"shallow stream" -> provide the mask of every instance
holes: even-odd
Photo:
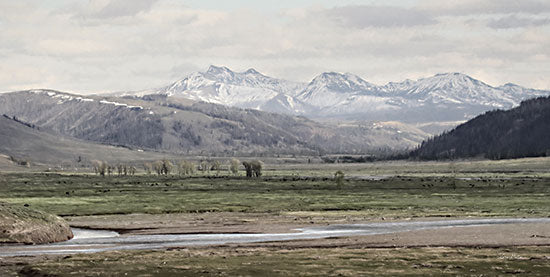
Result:
[[[103,251],[126,250],[163,249],[175,247],[206,245],[219,245],[233,243],[273,242],[280,241],[342,237],[373,235],[430,229],[507,224],[550,223],[550,218],[513,218],[501,219],[489,218],[485,219],[451,220],[391,222],[319,226],[298,229],[293,233],[236,234],[172,234],[150,235],[120,235],[116,232],[103,230],[73,229],[74,238],[65,242],[40,245],[0,246],[0,256],[21,256],[55,254],[95,253]]]

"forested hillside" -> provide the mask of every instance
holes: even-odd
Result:
[[[450,131],[423,142],[420,147],[409,154],[413,158],[425,160],[477,157],[484,157],[492,159],[500,159],[543,156],[550,155],[550,97],[541,97],[522,102],[520,106],[506,111],[498,110],[485,113],[461,125]]]

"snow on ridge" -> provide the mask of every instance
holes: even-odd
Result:
[[[95,100],[88,98],[78,97],[74,98],[80,101],[87,102],[92,102]]]
[[[298,83],[266,76],[252,68],[242,72],[236,72],[224,66],[210,66],[206,71],[193,73],[180,80],[160,89],[150,90],[151,94],[160,94],[172,97],[180,97],[207,102],[243,108],[251,108],[299,115],[314,116],[367,114],[383,110],[412,110],[432,106],[471,110],[477,112],[481,106],[489,108],[511,108],[527,98],[540,95],[550,95],[550,91],[540,91],[507,84],[497,88],[462,73],[444,73],[414,80],[405,80],[401,82],[389,82],[384,85],[377,85],[369,82],[354,74],[330,72],[321,73],[308,83]]]
[[[95,100],[94,99],[82,97],[83,96],[76,96],[76,97],[72,95],[54,91],[50,90],[37,89],[33,89],[28,91],[31,93],[38,94],[45,94],[49,97],[54,98],[59,98],[58,104],[61,104],[65,102],[75,100],[83,102],[92,102]]]
[[[124,107],[131,109],[137,109],[141,110],[144,108],[141,106],[134,106],[123,103],[116,102],[104,100],[100,100],[99,103],[104,104],[117,106]]]

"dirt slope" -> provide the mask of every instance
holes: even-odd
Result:
[[[68,224],[62,218],[23,206],[18,206],[4,203],[0,203],[0,243],[16,243],[37,244],[64,241],[72,238],[73,234]]]

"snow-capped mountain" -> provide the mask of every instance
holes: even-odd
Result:
[[[432,77],[419,79],[418,81],[407,81],[399,85],[398,89],[393,91],[396,94],[403,97],[436,104],[441,103],[472,104],[478,104],[502,108],[510,106],[518,105],[520,101],[514,97],[505,93],[505,92],[464,74],[458,73],[448,73],[444,74],[438,74]]]
[[[319,108],[331,107],[348,102],[359,96],[366,95],[375,95],[379,88],[375,85],[370,83],[355,75],[347,73],[345,74],[332,72],[328,73],[323,73],[313,79],[301,93],[296,97],[301,101]]]
[[[272,78],[264,75],[253,69],[248,70],[240,73],[232,71],[226,67],[210,66],[206,72],[199,72],[191,74],[185,78],[157,91],[157,93],[166,94],[169,96],[179,96],[195,100],[244,108],[271,109],[265,104],[281,94],[293,97],[297,92],[302,90],[303,84]],[[279,109],[288,113],[284,107],[272,107],[273,110]],[[274,106],[279,103],[272,101]]]
[[[516,106],[523,100],[539,96],[550,95],[550,91],[530,89],[512,84],[495,87],[461,73],[446,73],[416,80],[406,80],[402,82],[391,82],[382,86],[372,84],[358,76],[348,73],[344,74],[332,72],[320,74],[307,84],[288,81],[266,76],[253,69],[242,72],[235,72],[225,67],[212,66],[205,72],[193,73],[181,80],[154,92],[175,97],[182,97],[206,102],[246,108],[252,108],[267,111],[312,117],[339,118],[370,120],[395,120],[409,122],[420,122],[465,120],[485,111],[496,109],[504,109]]]

